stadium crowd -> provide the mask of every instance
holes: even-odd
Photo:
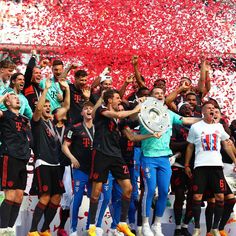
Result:
[[[222,112],[217,100],[208,96],[211,89],[210,65],[207,60],[201,59],[198,82],[194,87],[191,79],[183,76],[173,91],[167,94],[166,79],[157,78],[149,88],[140,72],[138,55],[132,58],[133,71],[118,90],[114,88],[110,68],[107,68],[88,85],[88,72],[77,68],[75,64],[65,67],[62,61],[57,59],[51,62],[43,57],[39,62],[34,52],[24,73],[16,72],[16,65],[10,60],[6,59],[0,62],[0,138],[1,144],[0,151],[1,157],[0,161],[1,187],[6,197],[0,207],[0,235],[15,235],[14,227],[21,205],[27,180],[26,166],[32,152],[34,156],[34,177],[30,194],[38,195],[38,202],[35,208],[28,236],[50,235],[50,224],[60,206],[60,226],[57,232],[58,236],[77,235],[78,213],[82,202],[85,188],[90,199],[87,233],[91,236],[103,235],[102,222],[105,211],[108,205],[112,216],[112,222],[108,235],[124,235],[163,236],[161,221],[165,210],[169,189],[175,195],[174,208],[176,228],[172,235],[201,236],[200,223],[201,205],[203,201],[207,201],[206,216],[207,236],[227,235],[224,228],[234,208],[235,196],[225,179],[223,171],[224,164],[233,173],[235,162],[236,119],[230,122]],[[164,133],[150,133],[137,119],[142,104],[149,96],[159,100],[161,106],[167,106],[170,126]],[[192,217],[196,223],[192,235],[187,228]],[[63,229],[70,216],[70,233]],[[39,221],[44,214],[44,222],[42,228],[38,228]],[[68,80],[69,71],[74,71],[74,78]],[[174,155],[175,160],[171,167],[169,158]],[[132,87],[132,93],[127,94],[127,86]],[[186,210],[183,216],[183,203],[186,202]],[[102,193],[102,205],[97,206]],[[50,66],[52,73],[46,73]]]

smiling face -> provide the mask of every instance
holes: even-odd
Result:
[[[25,79],[23,75],[18,75],[15,80],[12,80],[13,88],[18,92],[20,92],[24,89]]]
[[[105,90],[113,88],[112,87],[112,80],[108,79],[106,80],[104,80],[101,84],[100,86],[102,91]]]
[[[92,115],[93,107],[92,105],[85,105],[82,110],[81,115],[83,116],[84,120],[86,120],[87,121],[92,119]]]
[[[51,117],[51,109],[50,102],[48,101],[46,101],[43,107],[42,115],[44,119],[47,119]]]
[[[63,65],[55,65],[55,67],[54,65],[52,69],[54,77],[57,78],[62,74],[64,70]]]
[[[163,101],[164,101],[164,93],[163,89],[159,88],[154,88],[151,93],[151,96],[158,99],[158,100]]]
[[[2,78],[4,82],[8,81],[12,75],[14,71],[14,68],[9,68],[11,67],[7,68],[1,68],[0,73]]]
[[[41,80],[41,69],[36,67],[34,67],[32,77],[32,82],[37,83],[35,84],[39,84]]]
[[[194,94],[190,94],[188,95],[187,95],[186,99],[187,101],[190,105],[192,111],[194,111],[195,107],[196,109],[197,104],[197,100],[195,95]]]
[[[15,94],[9,94],[6,99],[6,102],[5,103],[8,109],[14,109],[19,110],[21,106],[20,103],[19,97]]]

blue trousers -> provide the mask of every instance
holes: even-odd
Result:
[[[73,232],[77,231],[78,217],[79,208],[81,205],[84,193],[85,187],[89,188],[88,187],[89,181],[89,175],[83,172],[78,169],[73,169],[74,190],[74,196],[72,206],[71,228],[72,232]]]
[[[156,202],[155,211],[155,216],[161,217],[163,216],[166,205],[171,176],[172,172],[170,164],[169,159],[168,157],[147,157],[143,156],[141,160],[141,166],[144,173],[144,182],[145,188],[142,205],[142,214],[145,218],[150,216],[151,207],[156,187],[158,187],[158,198]]]

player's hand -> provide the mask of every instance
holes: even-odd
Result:
[[[50,79],[46,79],[45,88],[48,89],[51,87],[52,81]]]
[[[154,135],[153,136],[159,139],[162,135],[162,133],[160,132],[156,132],[152,134]]]
[[[141,105],[139,103],[134,109],[135,112],[138,113],[139,113],[141,109]]]
[[[72,166],[72,168],[79,168],[80,166],[80,164],[76,158],[72,158],[71,160]]]
[[[83,96],[85,99],[89,99],[91,95],[91,91],[89,87],[86,87],[82,89]]]
[[[190,167],[185,167],[185,171],[186,175],[190,178],[192,178],[192,174],[191,169]]]
[[[142,103],[148,98],[144,96],[139,98],[138,97],[137,102]]]
[[[134,79],[134,75],[129,75],[131,76],[128,76],[125,82],[128,84],[133,83]]]
[[[69,86],[69,85],[65,79],[63,79],[59,81],[60,86],[62,90],[64,90],[70,87]]]
[[[63,95],[59,93],[57,95],[58,102],[59,100],[60,102],[63,101]]]
[[[138,56],[136,55],[135,54],[132,58],[132,64],[135,66],[139,65],[138,64]]]

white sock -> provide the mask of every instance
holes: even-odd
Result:
[[[186,224],[182,224],[182,226],[180,227],[184,228],[188,228],[188,225]]]
[[[127,224],[126,222],[120,222],[118,223],[122,225]]]
[[[142,217],[142,224],[149,224],[149,217]]]
[[[161,224],[161,217],[159,217],[155,216],[154,224]]]
[[[181,229],[181,225],[176,225],[176,229]]]

